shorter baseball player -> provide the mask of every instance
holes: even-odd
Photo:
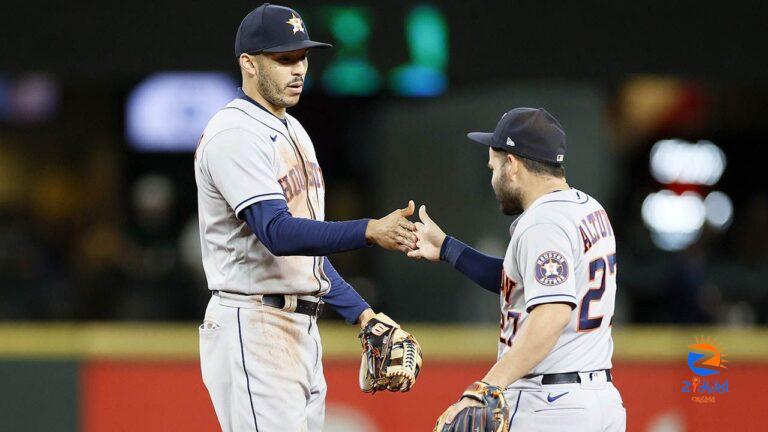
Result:
[[[567,185],[563,164],[566,151],[565,134],[556,119],[543,109],[517,108],[504,114],[493,133],[469,133],[469,139],[490,147],[488,168],[492,171],[491,183],[504,215],[519,215],[510,226],[511,239],[504,258],[487,256],[446,235],[428,215],[424,206],[419,209],[421,223],[417,223],[417,249],[407,254],[411,257],[446,261],[485,289],[500,295],[501,327],[497,362],[482,379],[470,385],[457,403],[448,408],[438,421],[435,431],[501,431],[509,429],[523,431],[624,431],[626,414],[620,395],[612,383],[611,366],[612,351],[611,326],[615,303],[617,265],[614,233],[605,210],[595,199]]]

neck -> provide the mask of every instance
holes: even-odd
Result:
[[[279,107],[274,105],[265,99],[258,90],[254,81],[244,82],[242,85],[243,92],[248,96],[257,102],[278,118],[285,118],[286,111],[285,107]]]
[[[559,190],[565,190],[570,188],[565,179],[564,178],[550,177],[546,177],[533,183],[532,187],[525,187],[522,199],[523,208],[524,210],[528,209],[530,205],[543,195]]]

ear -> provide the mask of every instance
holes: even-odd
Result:
[[[513,155],[508,153],[507,155],[506,153],[506,164],[509,168],[508,167],[509,171],[512,175],[518,174],[521,165],[518,159]]]
[[[250,75],[255,75],[258,67],[256,62],[254,58],[249,55],[243,52],[238,59],[239,63],[241,69]]]

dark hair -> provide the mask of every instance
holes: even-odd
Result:
[[[546,175],[561,178],[565,178],[565,166],[562,164],[556,164],[537,161],[513,154],[523,165],[531,173],[538,175]],[[493,151],[507,153],[505,151],[493,148]]]
[[[565,178],[565,167],[561,164],[556,165],[551,163],[536,161],[522,157],[518,157],[518,159],[529,172],[539,175],[547,175],[559,178]]]

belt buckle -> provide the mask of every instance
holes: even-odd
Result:
[[[283,294],[282,297],[284,302],[282,310],[288,312],[295,312],[297,308],[298,304],[298,296],[289,294]]]

